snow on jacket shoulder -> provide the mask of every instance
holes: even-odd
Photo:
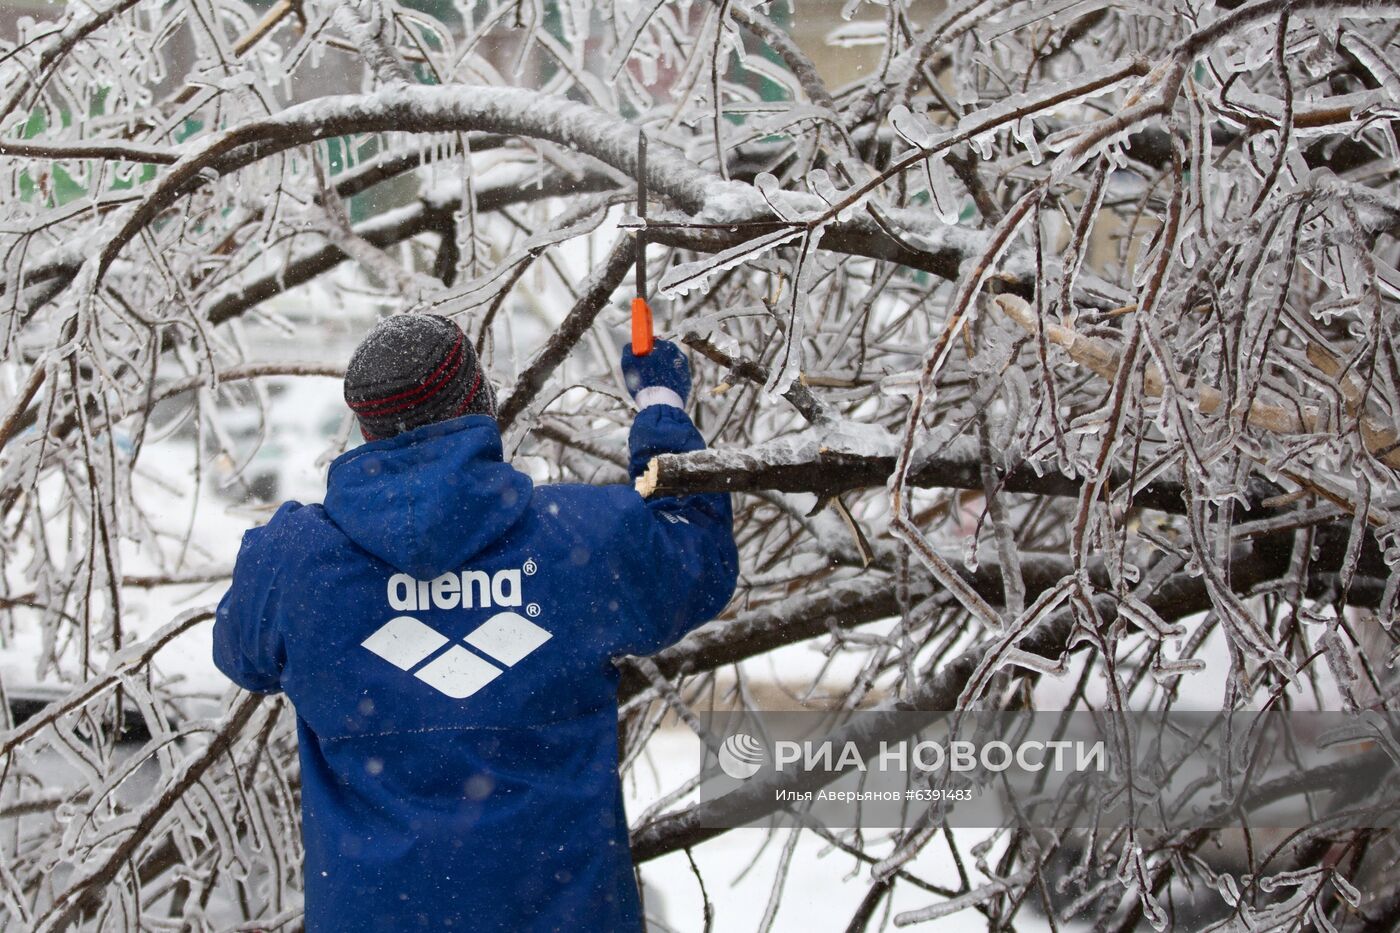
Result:
[[[286,503],[266,526],[246,533],[230,589],[217,610],[214,661],[233,680],[250,691],[285,691],[297,710],[302,776],[308,931],[471,930],[639,930],[641,925],[616,762],[616,656],[658,651],[720,612],[732,594],[738,569],[729,499],[721,493],[644,501],[630,486],[534,485],[504,462],[495,421],[475,414],[361,446],[332,463],[325,506]],[[655,453],[700,449],[704,441],[680,409],[654,405],[638,414],[629,440],[634,477]]]

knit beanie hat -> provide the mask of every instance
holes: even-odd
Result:
[[[496,399],[492,386],[481,370],[479,359],[457,324],[439,315],[407,314],[391,316],[379,322],[360,343],[347,366],[343,393],[348,406],[355,412],[366,440],[384,439],[421,426],[469,414],[496,415]]]

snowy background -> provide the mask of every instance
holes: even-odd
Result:
[[[286,499],[319,500],[327,462],[359,440],[337,377],[357,339],[381,316],[415,309],[450,314],[476,343],[498,389],[509,456],[538,482],[620,482],[630,408],[617,365],[635,287],[637,132],[649,138],[648,272],[659,333],[685,343],[697,381],[690,412],[716,453],[657,458],[645,481],[648,492],[733,489],[744,576],[731,607],[690,639],[623,673],[624,778],[647,903],[658,929],[706,930],[702,879],[717,930],[968,929],[1393,929],[1400,907],[1390,831],[1337,829],[1321,816],[1356,802],[1290,792],[1320,816],[1309,832],[1074,833],[730,831],[698,842],[695,822],[726,810],[693,794],[702,742],[675,714],[741,702],[781,709],[1393,709],[1400,544],[1400,191],[1400,49],[1394,8],[1327,0],[1030,0],[783,2],[92,0],[0,5],[0,710],[0,920],[7,929],[293,930],[301,926],[295,742],[290,708],[237,693],[211,666],[207,612],[223,593],[240,536]],[[1386,775],[1383,735],[1356,760]]]

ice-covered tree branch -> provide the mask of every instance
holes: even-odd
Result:
[[[31,11],[0,39],[0,296],[0,629],[7,652],[0,692],[17,714],[2,742],[0,924],[252,928],[295,925],[300,905],[297,757],[292,722],[264,703],[233,731],[209,706],[226,686],[198,665],[208,624],[180,609],[216,599],[241,533],[289,497],[315,502],[326,462],[359,441],[332,379],[365,327],[410,306],[451,316],[471,337],[498,392],[511,457],[539,483],[623,483],[632,407],[617,367],[639,235],[644,236],[658,333],[684,344],[696,381],[687,409],[710,450],[654,458],[636,489],[652,498],[731,491],[742,582],[722,615],[621,676],[620,760],[631,777],[706,709],[780,697],[840,711],[861,708],[1166,710],[1190,699],[1225,710],[1333,704],[1391,712],[1400,698],[1391,664],[1400,612],[1400,339],[1395,10],[1368,0],[1187,0],[1178,6],[967,0],[933,12],[903,0],[846,10],[740,4],[442,4],[114,0]],[[974,928],[1089,922],[1104,930],[1221,919],[1358,929],[1386,922],[1388,829],[1349,835],[1320,820],[1239,869],[1222,856],[1240,835],[1204,829],[1166,837],[993,831],[982,840],[919,822],[890,836],[810,826],[829,858],[851,859],[849,929],[951,912]],[[664,761],[657,805],[634,831],[639,862],[686,850],[720,928],[744,925],[717,874],[712,817],[770,814],[773,785],[752,784],[726,799],[683,805],[699,775]],[[776,878],[753,924],[779,929],[809,860],[806,837],[780,837],[745,878]],[[1357,911],[1325,884],[1294,904],[1269,873],[1323,861],[1375,899]],[[638,131],[649,143],[647,226],[633,205]]]

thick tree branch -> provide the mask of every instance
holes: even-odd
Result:
[[[633,859],[638,864],[702,842],[725,831],[714,827],[750,823],[780,810],[776,791],[813,792],[836,778],[840,772],[794,769],[750,781],[728,794],[661,817],[632,832]],[[893,742],[910,737],[919,721],[903,714],[913,710],[937,714],[957,709],[959,699],[989,652],[999,646],[994,638],[972,646],[916,686],[909,702],[884,708],[889,715],[863,716],[857,724],[838,730],[828,737],[836,748],[850,741],[866,753],[878,747],[880,741]],[[1169,576],[1143,601],[1165,618],[1177,618],[1211,608],[1211,596],[1203,578],[1182,572]],[[1284,575],[1288,568],[1287,555],[1271,549],[1257,547],[1240,552],[1231,563],[1231,586],[1242,593]],[[1063,656],[1076,623],[1071,611],[1063,611],[1051,617],[1018,641],[1017,648],[1050,658]],[[1107,594],[1094,598],[1094,607],[1106,626],[1118,621],[1117,600]]]
[[[227,285],[207,301],[206,319],[212,324],[222,323],[291,288],[306,283],[350,258],[332,242],[296,253],[282,267],[250,281]],[[423,233],[438,230],[460,206],[460,199],[454,198],[420,203],[379,215],[354,227],[355,234],[381,250]],[[613,185],[598,174],[575,180],[558,173],[550,173],[537,184],[523,187],[514,182],[478,189],[477,210],[483,213],[497,211],[512,205],[550,198],[608,190]]]
[[[408,130],[418,133],[475,131],[516,135],[550,141],[585,153],[628,176],[636,173],[635,128],[602,111],[553,96],[522,89],[457,85],[433,87],[399,87],[368,95],[326,97],[289,108],[263,120],[245,123],[217,135],[182,157],[139,204],[126,211],[117,234],[108,241],[95,261],[98,281],[128,242],[183,196],[204,182],[207,168],[224,174],[288,149],[333,136]],[[947,278],[956,277],[960,261],[980,250],[984,239],[980,233],[945,226],[925,210],[889,209],[882,215],[902,229],[898,240],[866,214],[828,224],[819,245],[823,248],[913,263]],[[648,185],[694,215],[714,207],[729,227],[735,204],[745,205],[743,218],[733,217],[734,223],[775,218],[753,186],[724,181],[697,168],[673,153],[659,148],[647,160]],[[1005,258],[1006,273],[1013,278],[1029,276],[1023,259]],[[810,196],[788,195],[788,200],[809,205]],[[912,246],[915,235],[923,241]]]
[[[710,670],[827,633],[833,626],[844,630],[898,614],[900,605],[892,578],[883,573],[867,572],[847,581],[826,583],[810,592],[803,591],[701,627],[680,642],[651,657],[658,670],[667,678]],[[1022,556],[1023,579],[1030,600],[1074,571],[1068,559],[1058,554],[1028,553]],[[956,568],[967,584],[989,601],[999,602],[1002,594],[1001,569],[995,561],[980,561],[975,571],[956,563]],[[626,701],[646,687],[630,668],[623,668],[619,697]],[[909,597],[916,602],[935,594],[932,580],[922,577],[912,582]],[[1090,577],[1096,586],[1109,586],[1109,581],[1101,566],[1094,567]]]
[[[18,158],[63,161],[76,161],[90,159],[141,164],[170,165],[178,162],[179,150],[117,141],[89,143],[31,143],[0,139],[0,156]]]
[[[1087,367],[1111,383],[1118,375],[1122,362],[1119,350],[1101,339],[1085,336],[1052,321],[1038,320],[1029,304],[1018,295],[1002,295],[992,302],[1027,332],[1034,334],[1040,329],[1052,343],[1064,348],[1075,361]],[[1245,418],[1251,426],[1283,435],[1313,433],[1327,429],[1327,416],[1320,406],[1306,407],[1295,405],[1290,408],[1256,399],[1249,405]],[[1374,456],[1391,467],[1400,468],[1400,446],[1396,431],[1363,412],[1358,412],[1357,419],[1364,447]],[[1219,389],[1208,385],[1196,385],[1192,390],[1194,405],[1207,415],[1219,413],[1230,401]],[[1338,382],[1344,394],[1352,387],[1339,362],[1327,357],[1321,347],[1313,347],[1314,363],[1326,368],[1325,376]],[[1148,397],[1161,398],[1166,390],[1163,374],[1153,365],[1148,365],[1143,375],[1143,391]],[[1360,404],[1359,396],[1351,400]]]
[[[895,469],[896,457],[891,453],[860,454],[825,448],[815,444],[803,444],[796,455],[789,444],[660,455],[652,460],[635,487],[645,497],[716,491],[741,492],[768,490],[791,493],[809,492],[826,497],[854,489],[884,486]],[[981,457],[974,442],[965,440],[946,445],[938,453],[916,458],[908,480],[913,487],[982,490]],[[1053,463],[1024,461],[1009,467],[1001,477],[1000,491],[1075,498],[1082,490],[1081,480],[1065,476]],[[1133,490],[1133,505],[1180,515],[1185,509],[1184,490],[1177,482],[1157,481]],[[1263,480],[1251,480],[1247,494],[1256,505],[1281,491]],[[1130,482],[1127,472],[1117,471],[1113,483],[1114,491]]]
[[[517,417],[534,399],[593,323],[635,262],[636,242],[634,237],[625,234],[616,241],[603,261],[593,272],[574,306],[550,336],[545,345],[518,378],[514,389],[499,407],[498,419],[503,431],[511,426]]]

